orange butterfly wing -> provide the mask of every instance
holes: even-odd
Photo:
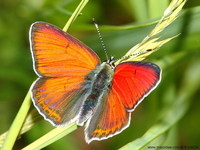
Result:
[[[97,107],[97,109],[92,117],[88,121],[86,125],[85,134],[86,141],[89,143],[94,140],[101,140],[106,139],[115,135],[119,133],[124,129],[129,126],[130,120],[130,112],[127,112],[124,107],[122,101],[123,100],[119,97],[117,92],[112,88],[108,96],[107,94],[101,99],[99,104]]]
[[[58,28],[52,25],[45,23],[40,22],[36,22],[31,26],[30,33],[30,39],[32,56],[34,61],[34,67],[36,72],[39,76],[52,77],[56,77],[71,76],[69,77],[78,76],[84,76],[96,68],[100,61],[98,57],[91,49],[81,42]]]
[[[32,24],[30,31],[30,36],[31,50],[34,63],[34,68],[39,77],[33,84],[31,88],[31,93],[34,104],[43,117],[54,125],[61,125],[76,121],[77,120],[80,109],[79,109],[83,104],[84,99],[88,93],[88,89],[84,82],[86,76],[99,65],[100,61],[98,57],[92,50],[82,43],[68,34],[64,32],[60,29],[52,25],[46,23],[39,22]]]
[[[66,125],[72,122],[74,122],[78,119],[79,109],[76,109],[82,107],[84,100],[84,96],[87,94],[88,90],[82,83],[84,79],[82,78],[77,79],[73,79],[68,77],[61,77],[59,78],[38,78],[33,84],[31,88],[32,99],[33,99],[34,104],[40,113],[43,117],[54,125],[57,126],[62,125]]]
[[[118,65],[115,69],[114,77],[113,78],[113,88],[115,89],[118,94],[118,96],[122,98],[122,102],[125,107],[128,111],[133,111],[136,106],[145,98],[152,90],[156,88],[160,81],[161,77],[161,69],[156,65],[152,63],[146,62],[126,62]]]
[[[99,140],[106,139],[115,135],[119,133],[128,127],[130,122],[130,112],[134,110],[138,103],[154,89],[158,84],[160,80],[161,70],[157,65],[151,63],[143,62],[124,62],[115,67],[111,90],[106,94],[106,92],[104,96],[101,100],[96,111],[92,117],[88,122],[86,128],[86,139],[88,143],[94,140]]]

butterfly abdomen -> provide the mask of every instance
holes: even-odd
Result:
[[[96,107],[99,102],[99,99],[101,99],[103,95],[108,93],[110,89],[110,86],[113,75],[113,71],[110,65],[106,63],[102,63],[99,67],[101,69],[95,70],[91,73],[93,74],[92,78],[87,78],[88,80],[88,86],[92,86],[90,88],[90,93],[86,99],[83,106],[82,110],[80,114],[80,119],[79,117],[78,123],[79,125],[83,125],[83,124],[92,114]],[[87,80],[86,83],[87,85]]]

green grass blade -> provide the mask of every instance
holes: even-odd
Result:
[[[63,31],[65,31],[66,32],[69,28],[70,26],[78,16],[81,12],[82,10],[86,5],[89,1],[90,0],[82,0],[79,4],[78,6],[73,13],[72,16],[71,16],[63,29]]]
[[[35,123],[40,121],[43,120],[42,116],[40,115],[39,114],[37,110],[35,109],[33,110],[32,110],[26,118],[26,119],[22,126],[20,130],[20,133],[17,135],[21,135],[30,130],[35,124]],[[5,142],[6,135],[7,135],[9,131],[7,131],[0,135],[0,148],[2,147],[4,140]]]
[[[40,138],[29,145],[26,147],[22,149],[24,150],[41,149],[47,146],[63,137],[68,134],[77,129],[77,126],[74,124],[70,124],[69,126],[65,127],[59,127],[52,130]]]
[[[13,146],[21,129],[22,126],[27,115],[29,110],[32,103],[31,99],[30,98],[30,92],[28,92],[22,104],[20,109],[11,126],[6,137],[5,141],[3,145],[2,150],[8,150],[12,149]]]

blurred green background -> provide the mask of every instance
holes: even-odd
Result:
[[[106,140],[98,142],[93,142],[89,145],[85,143],[84,136],[84,127],[79,128],[74,132],[68,135],[64,138],[52,144],[44,149],[59,149],[86,150],[117,149],[134,140],[140,137],[154,124],[164,117],[166,117],[165,112],[177,113],[171,115],[168,121],[175,119],[179,121],[171,127],[169,131],[162,133],[162,140],[156,143],[150,144],[155,146],[162,145],[166,146],[173,145],[200,146],[199,142],[200,136],[200,121],[199,117],[200,111],[199,107],[200,105],[200,45],[200,2],[195,0],[189,0],[186,4],[182,12],[180,17],[161,33],[163,38],[170,37],[182,33],[179,37],[171,41],[162,47],[157,53],[146,59],[160,65],[163,70],[162,80],[160,84],[138,107],[132,114],[132,121],[130,127],[118,135]],[[33,71],[30,51],[29,46],[29,28],[32,23],[36,21],[43,21],[48,22],[57,26],[63,28],[72,13],[79,3],[80,0],[2,0],[0,2],[0,107],[0,135],[8,130],[22,103],[24,98],[32,83],[37,77]],[[91,0],[80,15],[76,20],[68,31],[72,35],[79,39],[94,50],[100,57],[103,62],[106,59],[96,30],[92,22],[92,18],[96,18],[101,30],[107,50],[109,54],[118,58],[122,57],[127,51],[142,40],[151,30],[155,25],[154,21],[158,19],[162,16],[164,10],[169,4],[169,0],[97,0]],[[32,142],[53,128],[47,121],[40,121],[29,131],[20,137],[15,144],[15,149],[20,149]],[[173,118],[180,114],[179,118]],[[32,105],[31,109],[35,109]]]

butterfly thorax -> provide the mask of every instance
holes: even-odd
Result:
[[[92,80],[93,84],[92,90],[93,92],[97,91],[101,91],[103,90],[99,88],[109,88],[110,86],[111,80],[113,76],[113,70],[111,65],[107,63],[104,62],[104,64],[103,62],[100,66],[99,64],[99,70],[97,69],[95,69],[94,74],[95,74]]]
[[[86,80],[85,82],[86,86],[90,87],[90,91],[84,103],[82,111],[81,111],[79,120],[78,124],[82,125],[93,113],[96,107],[100,101],[103,96],[107,95],[111,87],[111,83],[113,76],[113,71],[112,66],[108,63],[105,62],[98,66],[97,66],[95,70],[93,70],[90,74],[89,73],[85,79]]]

